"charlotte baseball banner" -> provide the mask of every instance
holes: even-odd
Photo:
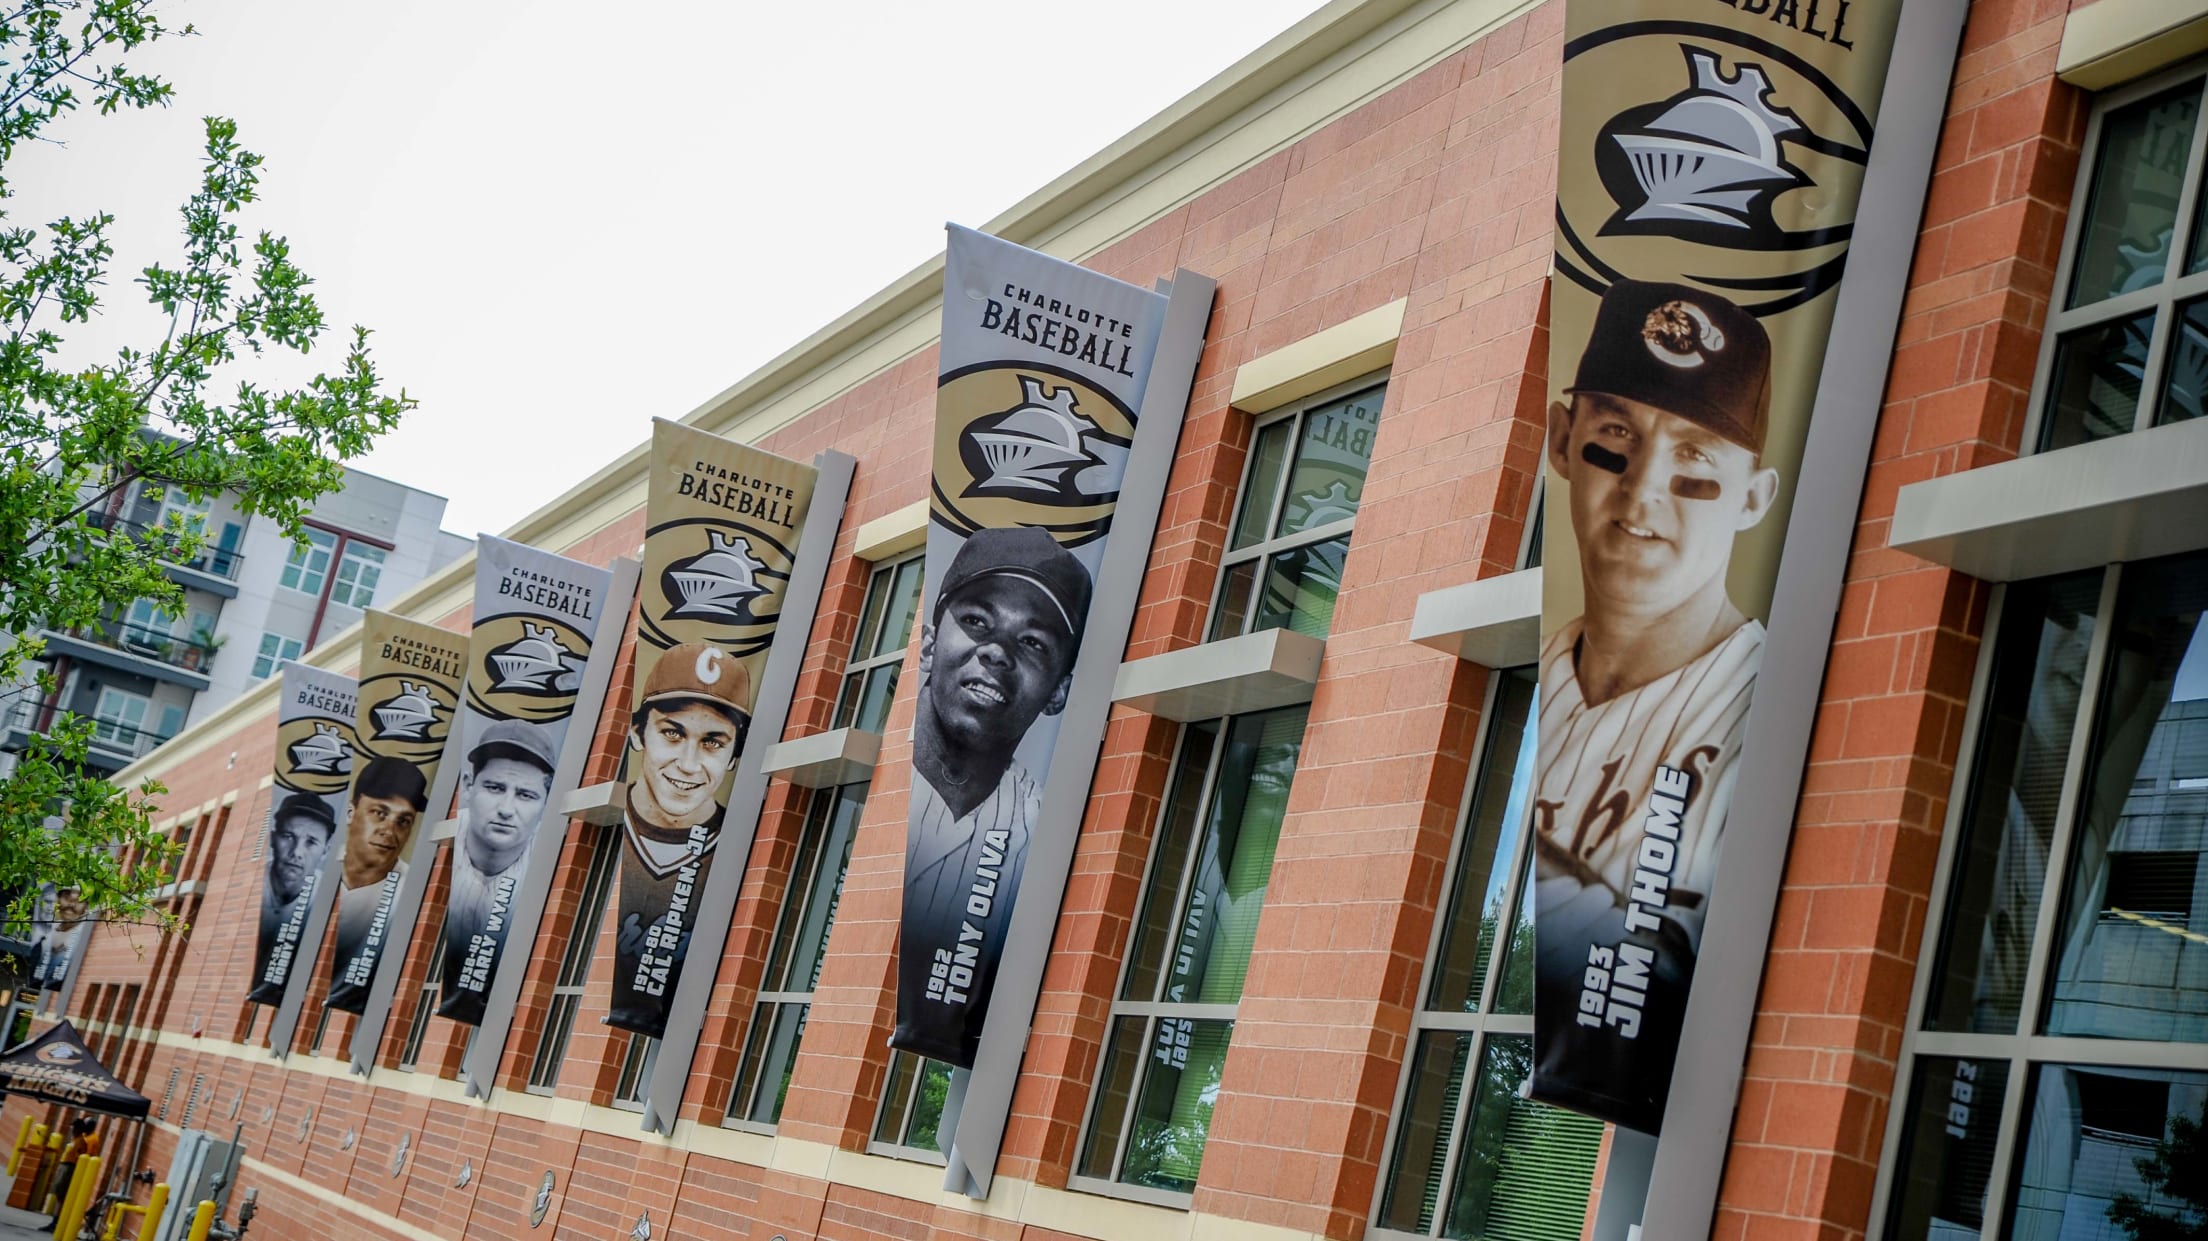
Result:
[[[949,230],[921,652],[894,1046],[965,1068],[973,1066],[1072,675],[1165,311],[1164,296],[955,225]],[[1051,825],[1075,833],[1078,821]]]
[[[619,917],[610,1024],[654,1037],[661,1037],[692,932],[690,909],[715,859],[729,781],[749,730],[753,698],[778,621],[817,473],[812,467],[676,423],[655,420],[642,575],[619,894]]]
[[[331,841],[336,834],[353,769],[357,686],[356,679],[293,661],[281,666],[276,761],[269,816],[258,855],[266,864],[250,1002],[271,1006],[282,1004]]]
[[[467,650],[465,635],[372,609],[364,617],[356,739],[358,759],[344,822],[343,852],[331,867],[338,880],[335,903],[336,939],[327,1006],[342,1011],[360,1013],[390,931],[392,904],[406,873],[415,833],[429,812],[428,799],[458,706]]]
[[[478,540],[475,599],[463,705],[460,712],[462,776],[441,950],[445,954],[439,1016],[479,1026],[519,901],[544,902],[548,891],[523,891],[523,878],[536,845],[590,653],[599,631],[612,578],[608,570],[487,535]]]
[[[1891,47],[1900,0],[1637,0],[1567,7],[1551,350],[1537,785],[1533,799],[1537,938],[1534,1096],[1652,1134],[1660,1127],[1713,885],[1795,481]],[[1742,831],[1785,832],[1785,823],[1750,823]]]

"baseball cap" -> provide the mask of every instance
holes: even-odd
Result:
[[[321,795],[303,792],[291,792],[279,803],[274,822],[279,823],[288,818],[299,816],[309,817],[324,825],[327,832],[334,834],[336,830],[336,814]]]
[[[1605,291],[1569,393],[1600,393],[1640,402],[1686,418],[1725,439],[1761,454],[1770,400],[1771,348],[1767,333],[1755,318],[1722,296],[1675,283],[1619,280]]]
[[[683,700],[702,701],[729,712],[740,720],[749,721],[750,677],[745,665],[716,646],[703,642],[678,644],[662,653],[647,677],[636,708],[639,717],[649,707]]]
[[[526,721],[509,719],[493,722],[484,732],[467,756],[470,766],[478,770],[489,758],[508,757],[535,764],[549,774],[555,770],[556,761],[549,735],[541,726]]]
[[[1025,581],[1040,590],[1054,604],[1070,635],[1078,639],[1083,632],[1093,589],[1089,574],[1079,561],[1044,530],[1035,527],[985,528],[969,536],[954,556],[935,603],[933,618],[939,621],[946,603],[965,587],[988,577],[1009,577]]]

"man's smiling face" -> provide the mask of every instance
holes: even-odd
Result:
[[[975,580],[946,603],[928,638],[930,657],[925,691],[944,737],[975,753],[1009,754],[1039,714],[1063,709],[1074,643],[1058,607],[1033,582],[1000,574]]]
[[[1551,462],[1571,484],[1571,516],[1591,609],[1599,603],[1633,613],[1662,613],[1677,607],[1727,571],[1735,535],[1760,521],[1776,491],[1776,473],[1758,467],[1753,453],[1686,418],[1645,403],[1605,394],[1580,392],[1569,409],[1552,409]]]
[[[419,814],[405,798],[360,796],[353,801],[347,825],[346,862],[348,870],[367,873],[371,881],[379,880],[392,869],[411,836]]]
[[[725,711],[700,701],[689,701],[673,707],[649,707],[641,732],[644,802],[639,807],[655,825],[665,828],[687,827],[708,820],[715,806],[714,796],[737,755],[740,739],[738,726]]]

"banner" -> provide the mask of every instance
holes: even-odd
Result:
[[[1713,885],[1785,533],[1900,0],[1830,0],[1724,7],[1700,0],[1569,5],[1562,102],[1556,256],[1550,303],[1549,411],[1537,780],[1533,798],[1537,949],[1533,1096],[1652,1134],[1660,1128]],[[1785,832],[1786,823],[1743,823],[1742,831]]]
[[[357,692],[356,679],[293,661],[281,666],[275,770],[269,815],[259,855],[266,863],[253,982],[247,1001],[270,1006],[281,1005],[331,841],[336,833],[352,771]]]
[[[50,882],[41,885],[30,929],[31,950],[27,983],[30,988],[52,993],[64,992],[89,928],[86,918],[89,906],[76,888],[63,889]]]
[[[337,929],[327,1007],[341,1011],[360,1013],[389,933],[392,903],[405,876],[415,834],[430,811],[428,800],[458,705],[468,645],[462,634],[371,609],[363,619],[356,737],[357,763],[344,822],[344,847],[332,870],[339,878],[333,915]]]
[[[610,1024],[656,1038],[664,1033],[667,1011],[690,942],[690,908],[714,861],[731,774],[746,739],[757,685],[774,635],[816,477],[814,468],[663,419],[655,420],[642,573],[618,904],[619,916]]]
[[[969,1069],[974,1062],[1079,648],[1164,314],[1166,297],[955,225],[949,230],[923,621],[894,1046]]]
[[[460,713],[462,772],[441,951],[445,954],[438,1016],[479,1026],[519,899],[545,900],[546,892],[523,893],[522,882],[542,827],[559,760],[590,653],[599,632],[611,579],[608,570],[486,535],[478,539],[472,633],[469,640],[465,700]]]

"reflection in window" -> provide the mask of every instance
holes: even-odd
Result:
[[[920,600],[922,559],[917,555],[873,570],[861,610],[861,615],[838,700],[833,728],[852,727],[877,734],[884,729]]]
[[[953,1072],[951,1065],[898,1050],[893,1056],[883,1100],[873,1135],[875,1145],[903,1155],[941,1156],[948,1135],[939,1132]]]
[[[338,537],[330,532],[311,528],[305,532],[306,543],[292,546],[288,560],[280,576],[280,586],[316,597],[322,592]]]
[[[2169,266],[2173,237],[2200,100],[2200,85],[2197,80],[2106,114],[2073,265],[2069,305],[2082,305],[2161,283]]]
[[[2030,1132],[2019,1171],[2007,1235],[2025,1241],[2102,1237],[2130,1241],[2172,1241],[2202,1235],[2201,1173],[2208,1167],[2208,1145],[2201,1125],[2208,1120],[2208,1075],[2154,1070],[2046,1065],[2036,1070],[2029,1112]]]
[[[1349,527],[1360,505],[1386,385],[1375,385],[1345,396],[1323,399],[1264,423],[1255,432],[1226,552],[1209,636],[1213,640],[1279,627],[1322,638],[1329,631],[1348,547]]]
[[[1889,1241],[1959,1241],[1980,1236],[1983,1228],[2009,1069],[2008,1062],[1928,1058],[1922,1062],[1906,1116],[1903,1142],[1894,1165],[1898,1180],[1886,1235]]]
[[[1176,1193],[1193,1191],[1263,905],[1308,712],[1301,706],[1189,725],[1161,824],[1080,1161],[1078,1175]]]

